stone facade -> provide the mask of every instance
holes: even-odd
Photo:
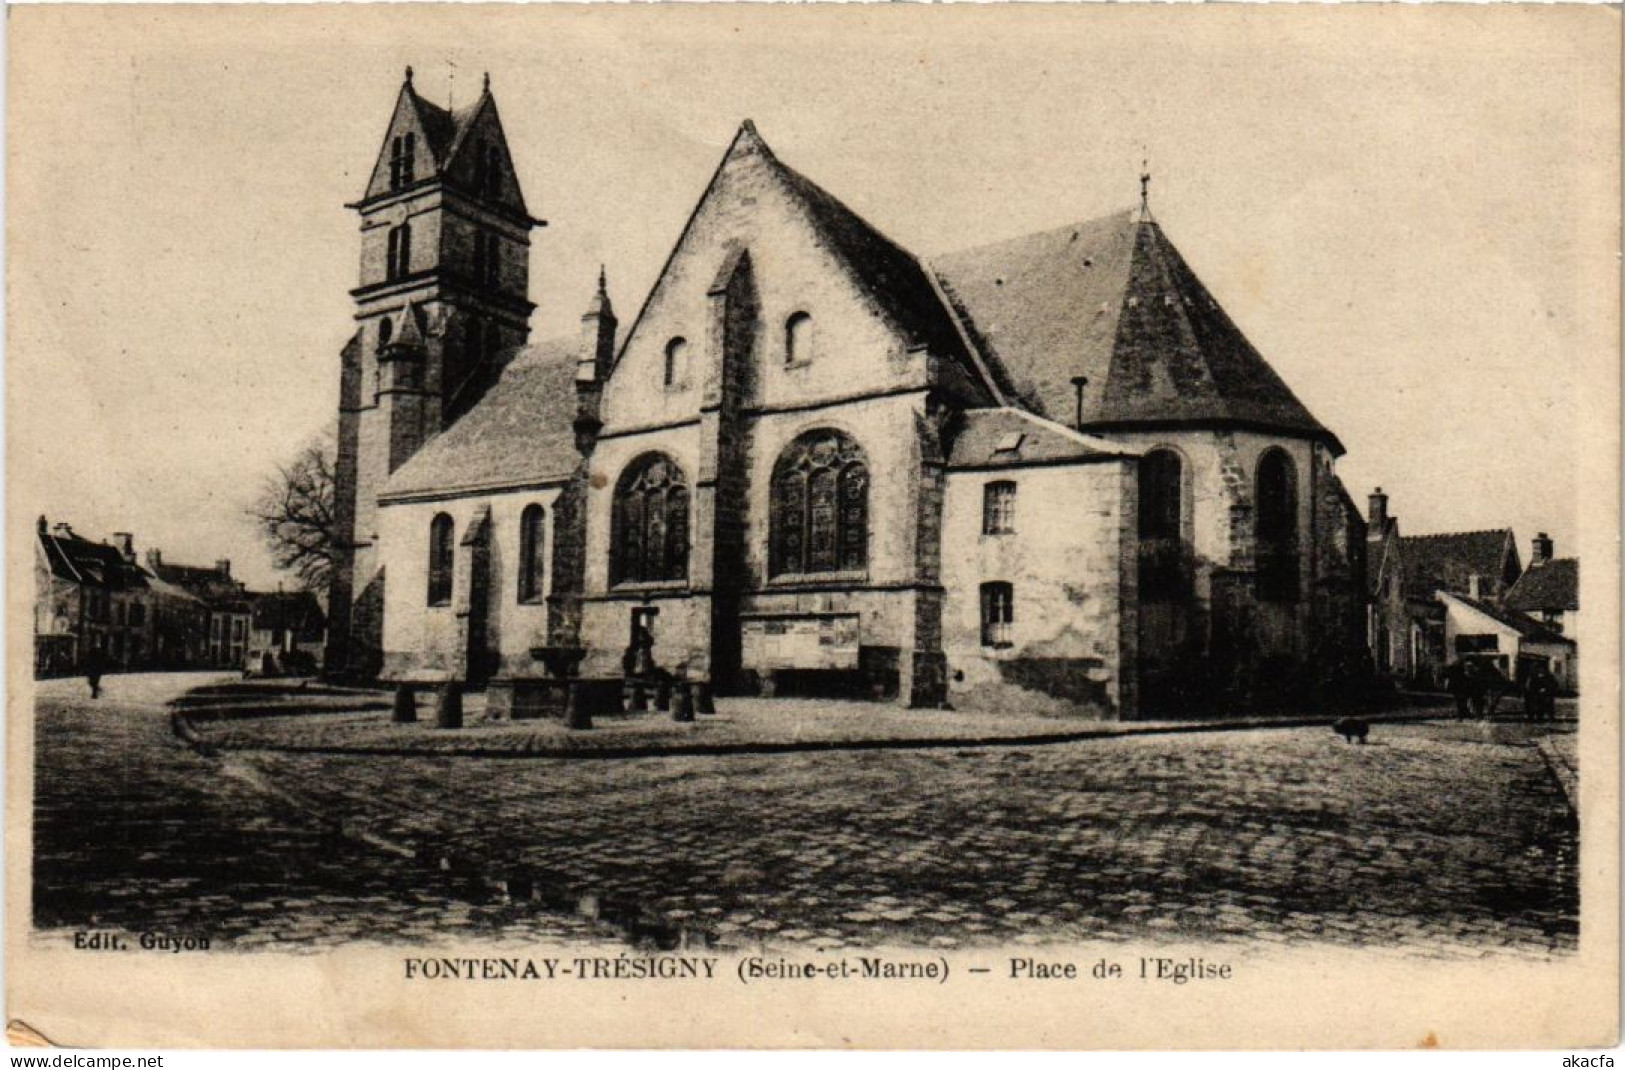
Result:
[[[505,267],[467,286],[468,222],[517,245],[532,220],[509,204],[468,205],[456,149],[437,159],[435,179],[404,190],[371,188],[365,201],[360,330],[347,348],[340,434],[340,509],[352,531],[331,619],[348,637],[353,668],[373,651],[384,678],[410,684],[494,687],[492,709],[519,714],[546,672],[538,662],[578,649],[586,680],[668,675],[710,685],[719,693],[862,696],[920,706],[975,705],[1124,718],[1174,703],[1253,702],[1332,679],[1362,647],[1366,534],[1333,469],[1340,446],[1266,369],[1149,220],[1104,219],[1018,247],[967,252],[942,271],[913,257],[777,158],[747,121],[729,147],[641,309],[622,332],[601,276],[577,341],[526,346],[524,277]],[[454,384],[476,312],[498,327],[504,355],[470,400]],[[546,514],[545,590],[520,591],[523,511],[534,505]],[[1118,361],[1128,370],[1077,376],[1077,429],[1055,421],[1072,345],[1084,361]],[[1150,540],[1141,468],[1177,457],[1178,487],[1155,500],[1163,530]],[[489,94],[472,111],[445,118],[500,144]],[[429,107],[405,86],[386,147]],[[1055,261],[1065,263],[1086,295],[1043,292]],[[402,278],[390,232],[411,220],[413,263]],[[1224,389],[1244,383],[1242,400],[1218,396],[1208,360],[1225,362]],[[378,630],[363,636],[370,597]],[[1024,287],[1044,300],[1011,305]],[[1114,331],[1094,319],[1110,306]]]

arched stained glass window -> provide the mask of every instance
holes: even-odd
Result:
[[[780,456],[773,474],[770,511],[770,571],[773,576],[862,570],[867,567],[867,500],[869,476],[863,450],[848,436],[836,430],[818,430],[799,436]]]
[[[653,453],[636,458],[624,471],[618,483],[612,507],[613,542],[611,560],[612,583],[679,581],[687,578],[689,493],[684,475],[675,462],[663,454]]]

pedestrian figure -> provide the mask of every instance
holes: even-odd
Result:
[[[1557,680],[1545,664],[1538,664],[1527,674],[1525,682],[1525,715],[1528,720],[1538,722],[1555,720],[1555,700],[1557,689]]]
[[[1455,698],[1457,719],[1464,719],[1469,716],[1474,685],[1466,659],[1459,658],[1447,666],[1442,674],[1447,691]]]
[[[85,660],[84,670],[91,698],[95,699],[99,698],[101,691],[101,680],[104,668],[102,657],[99,651],[92,649],[88,654]]]

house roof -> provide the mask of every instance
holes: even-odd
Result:
[[[572,474],[581,458],[575,447],[574,422],[576,410],[575,372],[577,344],[573,339],[555,339],[521,348],[507,364],[497,381],[464,416],[427,443],[390,477],[379,496],[382,501],[428,494],[458,495],[562,481]]]
[[[148,567],[153,575],[166,584],[186,591],[213,608],[231,610],[247,610],[249,597],[242,584],[217,568],[174,564],[149,559]]]
[[[38,536],[43,556],[52,575],[81,584],[109,589],[125,589],[146,587],[148,576],[140,566],[126,560],[116,547],[86,539],[68,531],[40,530]]]
[[[1511,608],[1522,611],[1563,611],[1578,610],[1578,559],[1564,558],[1533,562],[1505,595],[1504,602]]]
[[[1510,529],[1489,530],[1401,537],[1399,551],[1406,591],[1414,595],[1425,596],[1437,588],[1465,592],[1469,587],[1469,577],[1476,574],[1489,583],[1500,581],[1505,565],[1504,553],[1513,538]]]
[[[965,411],[948,450],[949,469],[1017,467],[1100,460],[1138,455],[1138,450],[1081,433],[1011,406]]]
[[[321,637],[326,621],[319,604],[311,593],[302,592],[272,592],[258,593],[251,596],[251,623],[256,630],[270,630],[279,628],[292,631],[301,639],[315,640]]]
[[[1454,600],[1486,616],[1517,633],[1522,638],[1537,642],[1575,645],[1573,640],[1557,632],[1519,611],[1451,592],[1441,591],[1439,597]]]
[[[986,357],[999,368],[1022,403],[1051,418],[1074,422],[1078,401],[1073,378],[1085,375],[1081,427],[1098,431],[1153,426],[1228,426],[1287,432],[1323,440],[1341,454],[1341,443],[1310,413],[1227,316],[1154,221],[1136,221],[1132,212],[1121,213],[937,257],[930,261],[949,298]]]

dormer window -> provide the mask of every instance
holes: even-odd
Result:
[[[688,376],[688,344],[684,338],[678,337],[668,342],[665,351],[663,379],[665,386],[670,387],[686,384]]]
[[[813,354],[813,326],[810,314],[798,311],[788,318],[785,325],[785,365],[794,365],[811,362]]]

